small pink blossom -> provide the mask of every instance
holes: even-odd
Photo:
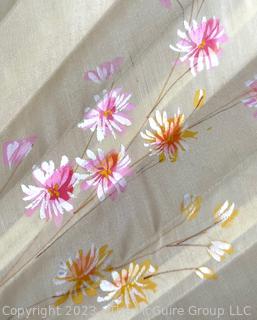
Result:
[[[110,79],[112,75],[118,71],[124,59],[122,57],[118,57],[110,61],[108,61],[103,63],[94,70],[90,70],[85,72],[84,77],[85,81],[86,80],[92,81],[96,83],[100,83],[102,82]]]
[[[99,149],[97,154],[96,154],[90,150],[87,150],[87,155],[90,160],[85,160],[80,158],[76,158],[77,164],[83,168],[86,172],[85,176],[85,181],[81,185],[81,189],[86,190],[89,188],[95,188],[97,191],[97,195],[100,201],[103,201],[109,194],[113,200],[116,198],[117,194],[124,191],[126,187],[127,183],[125,179],[127,175],[131,174],[131,170],[129,166],[131,161],[129,155],[126,154],[125,147],[121,145],[121,152],[111,151],[105,154],[103,150]]]
[[[9,167],[10,169],[14,167],[17,167],[30,152],[37,138],[33,136],[28,138],[9,141],[8,141],[3,144],[3,157],[4,165]]]
[[[56,226],[61,226],[63,215],[65,211],[70,212],[74,209],[71,203],[71,199],[73,196],[74,187],[80,178],[80,175],[75,173],[67,157],[63,156],[61,161],[60,168],[56,169],[53,161],[48,162],[44,162],[41,164],[41,168],[35,166],[33,169],[33,175],[36,185],[37,186],[27,185],[29,186],[21,185],[22,191],[27,195],[22,199],[25,201],[30,201],[30,204],[26,206],[26,215],[30,216],[34,213],[36,209],[40,208],[40,218],[48,220],[54,219]]]
[[[90,129],[92,132],[97,131],[97,140],[101,141],[105,138],[108,133],[112,134],[115,139],[116,137],[115,130],[121,133],[126,126],[130,126],[131,122],[125,113],[131,109],[135,106],[129,102],[130,97],[131,99],[131,94],[123,93],[121,88],[117,88],[108,92],[104,91],[104,96],[102,99],[96,95],[96,100],[97,104],[95,108],[91,109],[87,108],[84,115],[84,120],[78,124],[78,127],[84,129]]]
[[[171,6],[171,0],[160,0],[161,5],[166,8],[169,9]]]
[[[244,105],[250,108],[255,107],[253,108],[257,108],[257,75],[255,75],[255,78],[246,82],[246,87],[248,88],[247,97],[243,98],[241,101]],[[254,112],[254,117],[257,117],[257,111]]]
[[[211,67],[217,67],[219,63],[218,57],[221,51],[220,45],[227,40],[224,29],[219,20],[214,17],[207,20],[206,17],[202,17],[202,21],[199,25],[194,19],[191,26],[190,26],[188,22],[184,20],[184,24],[186,31],[184,32],[178,29],[177,34],[182,39],[177,42],[176,47],[169,45],[172,50],[185,54],[180,58],[181,62],[188,61],[193,75],[196,75],[196,72],[201,72],[205,67],[208,71]]]

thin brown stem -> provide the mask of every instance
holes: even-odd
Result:
[[[159,99],[158,104],[153,107],[153,109],[152,109],[147,117],[147,118],[146,122],[147,121],[151,114],[154,110],[161,102],[172,88],[176,85],[179,80],[180,80],[191,71],[191,68],[189,68],[179,76],[167,89],[163,94],[161,98]]]
[[[151,169],[157,165],[161,163],[161,162],[158,161],[154,163],[145,167],[144,167],[137,172],[137,176],[138,175],[142,174]]]
[[[92,132],[88,141],[88,142],[85,147],[80,158],[81,158],[83,159],[90,144],[94,136],[94,132]],[[77,164],[74,169],[74,172],[76,172],[79,166],[77,165],[79,164]]]
[[[173,269],[160,272],[149,275],[144,277],[144,279],[147,279],[161,275],[168,274],[168,273],[172,273],[184,271],[193,271],[197,269],[197,267],[189,267],[189,268]]]
[[[196,19],[197,19],[199,15],[203,5],[205,1],[206,0],[202,0],[201,4],[198,10],[196,15]]]
[[[134,167],[139,163],[143,161],[143,160],[149,156],[150,152],[149,152],[143,156],[133,163],[131,167],[133,168]]]
[[[140,132],[147,122],[150,116],[154,110],[160,103],[164,97],[168,92],[185,74],[183,74],[179,77],[170,85],[169,89],[165,92],[164,92],[168,82],[172,75],[176,67],[177,63],[176,63],[179,57],[179,54],[176,59],[176,61],[173,65],[168,75],[166,80],[165,80],[159,95],[158,96],[150,111],[148,113],[144,121],[136,134],[131,140],[128,144],[127,149],[129,149],[132,144],[137,137],[138,133]]]
[[[15,264],[8,272],[1,281],[0,286],[2,286],[14,277],[20,272],[29,264],[44,253],[57,239],[59,239],[61,232],[68,224],[72,219],[74,217],[72,216],[63,224],[62,228],[57,231],[51,239],[47,242],[45,246],[38,251],[35,255],[29,259],[15,272],[11,274],[10,275],[11,272],[21,260],[24,256],[22,254],[18,260],[17,260]],[[83,204],[77,209],[72,213],[75,214],[93,200],[93,199],[90,195]],[[42,231],[40,231],[40,233],[32,240],[35,241],[40,237]]]
[[[185,11],[183,6],[180,1],[181,0],[176,0],[182,11],[183,18],[183,22],[185,19]]]
[[[194,6],[195,0],[193,0],[192,3],[191,8],[189,21],[189,25],[191,25],[193,16]]]
[[[188,129],[191,129],[206,121],[211,119],[215,117],[221,113],[231,109],[240,104],[240,102],[237,102],[232,105],[227,107],[220,110],[218,110],[206,116],[199,120],[195,123],[189,126],[188,125]]]
[[[209,230],[216,226],[216,225],[220,223],[219,222],[215,222],[211,224],[198,232],[183,239],[175,241],[169,244],[170,246],[179,245],[180,245],[187,241],[197,237],[205,233]]]
[[[165,245],[161,246],[149,253],[144,254],[140,255],[136,254],[131,257],[128,262],[119,265],[113,268],[115,269],[119,269],[129,264],[132,260],[136,260],[144,258],[150,255],[153,255],[162,249],[164,249],[166,247],[166,243]],[[178,223],[170,229],[167,233],[169,233],[173,231],[177,228],[179,227],[187,221],[187,219],[184,219]]]
[[[166,245],[167,248],[184,247],[198,247],[205,248],[209,246],[205,244],[194,244],[182,243],[180,244],[176,244]]]
[[[15,174],[16,173],[18,168],[19,168],[19,165],[17,165],[12,171],[9,177],[2,187],[1,186],[0,194],[2,194],[5,190],[12,178]]]

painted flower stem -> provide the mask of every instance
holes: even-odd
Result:
[[[8,185],[11,180],[17,171],[19,167],[19,165],[17,165],[12,171],[9,177],[0,190],[0,195],[4,192]]]
[[[197,19],[199,15],[203,5],[205,1],[206,0],[202,0],[201,4],[198,10],[196,15],[196,19]]]
[[[141,130],[143,129],[152,113],[161,102],[170,90],[175,86],[177,82],[183,78],[190,70],[190,68],[189,68],[173,82],[172,83],[165,92],[165,89],[167,85],[167,84],[175,69],[176,65],[176,62],[172,67],[172,68],[162,88],[160,93],[157,98],[153,106],[146,116],[145,120],[144,121],[135,135],[130,141],[127,146],[127,150],[128,150],[137,137]]]
[[[218,224],[220,222],[215,222],[213,223],[201,230],[187,237],[180,240],[175,241],[161,246],[149,253],[144,254],[140,256],[133,257],[133,261],[135,259],[141,259],[157,253],[161,250],[165,248],[188,246],[189,247],[207,247],[207,245],[203,244],[188,244],[190,243],[185,244],[184,242],[188,241],[201,235],[205,233],[212,228]],[[121,265],[120,265],[113,268],[115,269],[121,268],[129,264],[132,260],[130,259],[129,261]],[[172,230],[173,230],[179,226],[180,226],[188,219],[186,219],[184,220],[173,228]]]
[[[88,141],[82,153],[81,158],[84,158],[85,155],[87,150],[89,147],[94,136],[94,133],[96,132],[92,132]],[[76,172],[79,166],[78,165],[77,163],[74,169],[74,172]]]
[[[194,271],[198,268],[196,267],[190,267],[186,268],[174,269],[164,271],[149,275],[143,278],[146,279],[147,279],[161,275],[172,273],[184,271]]]

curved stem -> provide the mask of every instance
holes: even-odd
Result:
[[[193,271],[197,269],[197,267],[191,267],[187,268],[173,269],[164,271],[149,275],[144,277],[144,279],[147,279],[161,275],[167,274],[169,273],[173,273],[183,271]]]
[[[12,178],[15,174],[16,173],[19,166],[18,164],[12,171],[9,177],[2,187],[1,186],[0,193],[1,194],[5,190]]]
[[[81,158],[83,159],[90,144],[94,136],[94,132],[96,131],[92,132],[88,141],[88,142],[85,147],[80,158]],[[77,163],[74,169],[74,172],[76,172],[79,166]]]
[[[132,260],[136,260],[144,258],[150,255],[154,255],[156,253],[160,250],[166,247],[166,245],[162,245],[164,246],[159,247],[151,252],[149,253],[144,254],[140,255],[135,254],[125,263],[119,265],[115,267],[112,268],[116,269],[119,269],[129,264]],[[175,230],[175,229],[179,227],[187,221],[187,219],[184,219],[170,229],[166,234],[171,232]],[[159,239],[158,240],[159,242]]]
[[[196,20],[198,17],[200,12],[205,1],[206,0],[202,0],[201,4],[198,10],[196,16]]]

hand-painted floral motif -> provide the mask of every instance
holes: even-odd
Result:
[[[129,102],[131,95],[127,93],[123,93],[121,88],[117,88],[105,93],[102,99],[97,96],[97,106],[93,109],[85,109],[84,120],[78,124],[78,127],[84,129],[90,129],[93,133],[96,129],[97,135],[97,140],[101,141],[105,138],[108,133],[112,134],[115,139],[116,137],[115,131],[122,132],[124,128],[131,125],[131,122],[127,116],[126,112],[131,110],[135,106]]]
[[[84,76],[85,80],[89,80],[96,83],[100,83],[102,82],[110,79],[112,75],[118,71],[120,67],[123,62],[123,58],[119,57],[116,58],[112,60],[103,63],[94,70],[87,71]]]
[[[194,100],[193,104],[195,109],[199,109],[203,107],[205,103],[206,99],[206,90],[204,89],[197,89],[195,93]]]
[[[190,66],[192,74],[196,76],[196,72],[201,72],[205,67],[208,71],[211,67],[217,67],[219,63],[218,57],[221,51],[220,45],[227,40],[223,26],[220,23],[219,19],[214,17],[207,20],[206,17],[202,17],[202,21],[199,25],[194,19],[191,26],[190,26],[188,22],[184,20],[184,24],[186,31],[184,32],[178,30],[177,34],[182,39],[177,42],[177,47],[170,45],[170,48],[173,50],[185,54],[180,58],[180,62],[189,61]]]
[[[167,158],[173,162],[177,161],[178,151],[180,148],[183,152],[188,148],[184,141],[189,138],[195,138],[198,132],[191,131],[186,129],[185,120],[184,114],[180,114],[180,111],[171,118],[167,118],[167,113],[163,111],[162,115],[159,111],[156,111],[156,120],[152,118],[149,118],[149,122],[150,126],[153,131],[146,130],[145,133],[141,132],[142,138],[146,140],[145,147],[149,147],[152,155],[157,154],[159,155],[159,160],[163,161]]]
[[[220,222],[222,227],[226,227],[230,225],[231,221],[238,215],[238,211],[235,208],[235,204],[233,203],[230,204],[227,200],[223,204],[218,206],[214,211],[214,215],[216,222]]]
[[[184,197],[183,201],[181,205],[181,211],[185,217],[189,220],[192,220],[197,217],[200,211],[202,202],[202,198],[199,196],[194,196],[189,194],[185,194]]]
[[[135,262],[131,262],[128,269],[122,269],[120,272],[116,271],[112,271],[112,282],[106,280],[102,280],[100,284],[100,289],[107,294],[103,297],[99,296],[97,300],[99,303],[104,302],[109,302],[103,309],[110,309],[114,311],[123,308],[133,308],[137,307],[141,303],[147,303],[148,301],[145,291],[155,291],[157,286],[151,279],[146,276],[152,275],[157,272],[157,268],[152,266],[150,261],[147,260],[142,263],[138,264]]]
[[[48,220],[54,219],[56,226],[61,226],[63,215],[65,211],[70,212],[74,209],[71,203],[75,184],[79,181],[80,175],[75,173],[72,166],[66,156],[63,156],[61,161],[60,168],[56,169],[53,161],[48,162],[44,162],[41,164],[41,168],[35,166],[33,169],[33,176],[37,186],[27,185],[29,186],[21,185],[22,190],[27,195],[22,199],[25,201],[30,201],[30,204],[26,206],[26,215],[30,216],[34,213],[36,209],[40,208],[40,218]]]
[[[224,258],[225,254],[231,254],[233,251],[231,244],[223,241],[211,241],[211,243],[208,248],[207,250],[211,257],[215,259],[215,260],[219,262]]]
[[[100,281],[103,277],[105,272],[109,272],[111,268],[109,264],[109,258],[112,252],[113,251],[109,250],[107,244],[98,249],[92,246],[90,251],[88,253],[84,253],[83,250],[79,250],[78,254],[74,260],[70,259],[65,262],[67,263],[62,262],[58,273],[53,282],[57,285],[68,285],[69,288],[57,293],[58,297],[55,302],[55,306],[61,305],[67,301],[70,296],[72,300],[75,304],[82,304],[85,296],[96,296]]]
[[[171,7],[171,0],[159,0],[162,6],[168,9]]]
[[[131,173],[129,165],[131,161],[129,156],[126,153],[125,148],[122,144],[120,152],[111,151],[105,154],[103,150],[99,149],[97,154],[93,153],[91,150],[87,150],[87,155],[90,160],[86,160],[79,158],[75,158],[79,166],[86,170],[85,181],[81,184],[82,189],[86,190],[91,187],[95,188],[97,191],[97,195],[100,201],[104,200],[108,195],[113,199],[115,199],[118,193],[122,192],[125,190],[127,183],[125,177]]]
[[[3,145],[3,159],[5,166],[7,166],[11,169],[18,166],[23,160],[30,152],[37,138],[35,137],[28,137],[30,138],[21,139],[10,141],[5,142]]]
[[[217,278],[217,274],[209,268],[205,266],[201,266],[203,267],[196,268],[195,271],[196,275],[202,279],[209,280],[216,280]]]
[[[247,97],[242,99],[241,102],[245,105],[250,108],[255,107],[253,108],[257,108],[257,75],[255,75],[255,78],[246,82],[246,87],[247,87],[249,91],[247,93]],[[254,112],[254,117],[257,117],[257,111]]]

